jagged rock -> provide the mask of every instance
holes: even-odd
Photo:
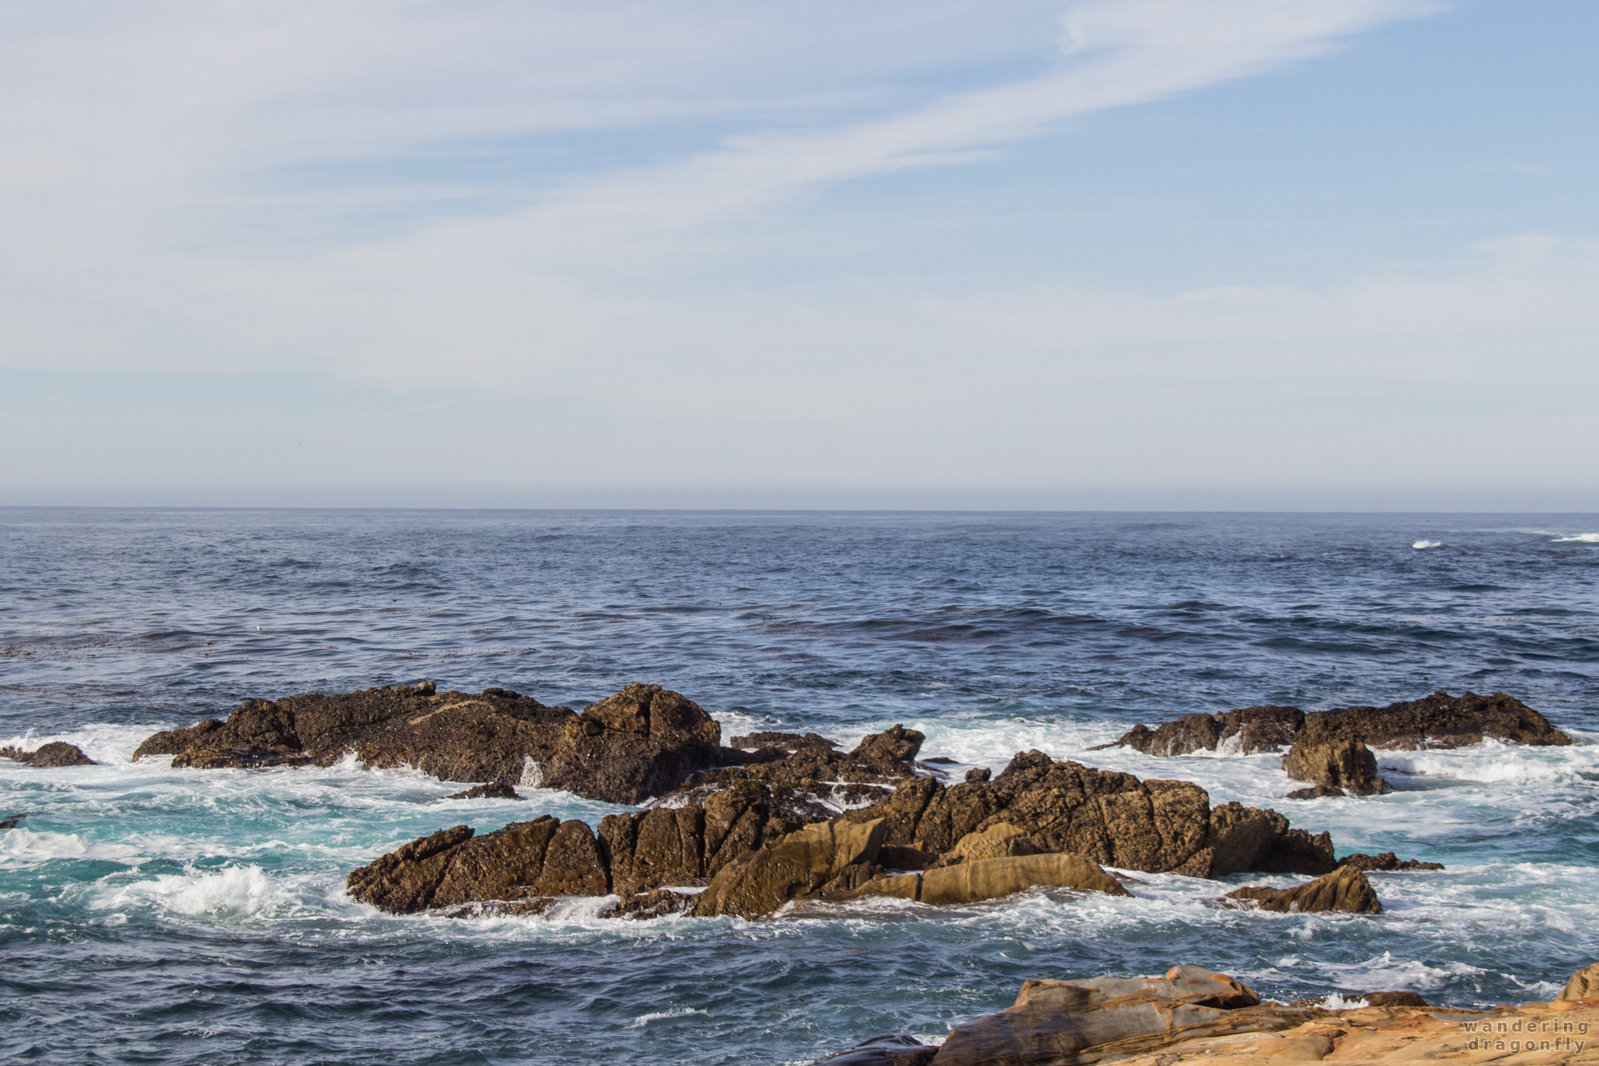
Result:
[[[453,800],[472,799],[487,799],[520,800],[524,798],[509,785],[503,782],[488,782],[450,795],[445,798]]]
[[[1394,703],[1384,708],[1358,706],[1306,713],[1294,707],[1264,706],[1211,714],[1190,714],[1152,729],[1140,724],[1115,742],[1157,756],[1177,755],[1199,750],[1212,750],[1237,736],[1240,753],[1281,748],[1299,737],[1317,743],[1354,739],[1381,749],[1414,749],[1422,747],[1457,747],[1481,742],[1486,737],[1529,745],[1569,745],[1572,739],[1522,702],[1501,692],[1486,696],[1468,692],[1457,698],[1441,691],[1418,700]]]
[[[600,916],[636,920],[645,920],[683,913],[692,908],[695,896],[691,894],[676,892],[664,887],[619,900],[615,905]]]
[[[911,1036],[885,1034],[873,1037],[850,1048],[813,1063],[812,1066],[927,1066],[939,1048],[923,1044]]]
[[[1239,754],[1247,754],[1263,750],[1275,750],[1289,743],[1302,726],[1305,718],[1304,712],[1295,707],[1269,705],[1239,709],[1213,714],[1189,714],[1150,730],[1146,725],[1138,725],[1121,737],[1116,744],[1133,747],[1147,754],[1162,756],[1182,755],[1199,750],[1216,750],[1220,745],[1237,737]]]
[[[547,707],[526,696],[493,687],[476,696],[454,691],[440,693],[430,685],[372,689],[332,696],[316,694],[269,701],[251,700],[231,713],[225,722],[210,718],[190,728],[157,733],[140,744],[133,757],[170,754],[176,767],[208,768],[250,766],[333,765],[351,751],[366,765],[384,767],[411,765],[443,780],[519,783],[531,760],[538,784],[595,799],[630,804],[665,792],[700,770],[721,764],[726,750],[719,747],[719,725],[695,703],[660,686],[635,684],[577,714],[565,707]]]
[[[1557,1001],[1576,1001],[1599,998],[1599,963],[1594,963],[1574,973],[1558,996]]]
[[[833,818],[840,803],[857,805],[887,797],[898,783],[917,776],[915,757],[923,740],[922,733],[897,725],[881,733],[868,735],[848,753],[815,734],[754,734],[737,740],[785,738],[786,751],[769,744],[758,749],[759,758],[738,766],[727,766],[702,772],[666,798],[672,802],[705,802],[707,796],[738,787],[760,789],[768,809],[797,824]]]
[[[1171,871],[1211,878],[1245,870],[1322,874],[1335,868],[1330,837],[1290,828],[1282,814],[1229,803],[1212,809],[1206,791],[1189,782],[1151,780],[1052,759],[1040,751],[1021,753],[991,782],[962,782],[948,787],[928,777],[907,780],[888,799],[842,816],[847,820],[885,819],[889,827],[885,842],[943,856],[965,835],[1005,822],[1022,830],[1041,851],[1081,854],[1104,865],[1153,872]]]
[[[1283,760],[1283,766],[1290,779],[1312,782],[1319,789],[1338,790],[1356,795],[1378,794],[1387,791],[1388,785],[1377,773],[1376,757],[1362,741],[1348,738],[1318,741],[1308,731],[1294,740]]]
[[[1333,872],[1305,884],[1288,889],[1278,890],[1263,886],[1247,886],[1228,893],[1223,897],[1224,904],[1242,906],[1253,904],[1257,909],[1280,912],[1321,912],[1334,911],[1375,914],[1382,913],[1382,906],[1364,873],[1353,866],[1342,866]]]
[[[886,820],[859,822],[820,822],[790,833],[746,859],[725,865],[696,899],[694,913],[698,916],[734,915],[751,918],[766,916],[788,902],[812,897],[841,877],[848,886],[874,867],[887,827]]]
[[[512,902],[570,895],[603,895],[609,892],[607,868],[591,828],[580,820],[561,821],[547,815],[530,822],[514,823],[480,837],[466,825],[443,830],[410,843],[349,875],[346,886],[352,897],[396,914],[493,901]]]
[[[984,782],[992,779],[992,770],[986,767],[975,767],[968,770],[964,776],[964,780],[968,782]]]
[[[27,813],[19,813],[0,820],[0,830],[17,828],[23,820],[28,817]]]
[[[732,748],[752,750],[771,748],[786,753],[791,753],[802,747],[812,746],[826,748],[837,748],[836,743],[812,731],[802,734],[766,731],[733,737],[728,743]]]
[[[0,757],[11,759],[37,768],[54,768],[83,765],[96,765],[78,746],[62,742],[49,742],[30,752],[11,746],[0,748]]]
[[[1337,860],[1340,867],[1349,866],[1364,872],[1379,871],[1384,872],[1422,870],[1441,870],[1445,868],[1441,863],[1416,860],[1400,860],[1394,852],[1386,852],[1376,855],[1361,853],[1354,853]]]
[[[1312,1011],[1276,1006],[1262,1008],[1255,992],[1229,977],[1193,966],[1176,966],[1158,978],[1098,978],[1078,981],[1028,980],[1011,1008],[957,1025],[931,1061],[934,1066],[1058,1066],[1115,1059],[1153,1050],[1184,1039],[1289,1028],[1314,1015]]]

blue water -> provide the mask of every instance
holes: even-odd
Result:
[[[1599,572],[1599,516],[972,514],[50,510],[0,509],[0,743],[76,742],[104,765],[44,772],[0,760],[0,814],[29,813],[0,837],[0,1060],[126,1063],[799,1063],[883,1030],[939,1039],[951,1023],[1008,1004],[1025,977],[1159,972],[1177,961],[1211,965],[1281,998],[1406,987],[1459,1006],[1546,997],[1599,951]],[[810,728],[846,741],[900,720],[929,734],[923,753],[994,768],[1025,747],[1149,776],[1195,779],[1214,797],[1277,807],[1304,828],[1331,830],[1340,850],[1389,850],[1448,863],[1447,872],[1375,877],[1388,912],[1378,917],[1246,914],[1207,907],[1216,883],[1139,873],[1131,900],[1039,893],[943,912],[894,901],[819,908],[776,920],[599,921],[593,901],[576,901],[555,916],[470,922],[381,915],[342,894],[345,873],[411,837],[463,821],[484,829],[545,812],[594,820],[617,808],[536,789],[530,803],[444,800],[457,787],[405,770],[179,771],[128,756],[149,732],[225,711],[245,699],[425,679],[468,690],[495,684],[578,707],[637,679],[662,683],[696,699],[733,731]],[[1267,702],[1319,707],[1409,699],[1439,689],[1513,692],[1579,738],[1574,748],[1380,753],[1396,791],[1383,797],[1295,802],[1274,756],[1202,755],[1169,760],[1090,748],[1140,721]]]

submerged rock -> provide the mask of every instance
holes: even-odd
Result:
[[[1364,873],[1355,866],[1347,865],[1301,886],[1279,890],[1263,886],[1247,886],[1228,893],[1222,898],[1225,905],[1240,906],[1253,906],[1263,910],[1279,912],[1321,912],[1336,911],[1373,914],[1382,913],[1382,905]]]
[[[449,800],[483,799],[523,800],[524,798],[509,785],[503,782],[487,782],[447,796]]]
[[[1349,866],[1365,872],[1377,871],[1381,872],[1442,870],[1446,867],[1441,863],[1416,860],[1400,860],[1394,852],[1385,852],[1377,855],[1362,853],[1354,853],[1337,860],[1340,867]]]
[[[928,1046],[911,1036],[886,1034],[873,1037],[850,1048],[813,1063],[812,1066],[926,1066],[939,1049],[935,1046]]]
[[[53,768],[96,764],[79,747],[63,742],[49,742],[30,752],[12,746],[0,747],[0,757],[6,758],[39,768]]]
[[[0,820],[0,830],[17,828],[23,820],[29,815],[25,812],[9,816]]]
[[[234,710],[225,721],[210,718],[190,728],[158,733],[142,742],[133,757],[171,754],[174,766],[196,768],[333,765],[351,751],[365,765],[383,767],[410,765],[443,780],[496,782],[509,786],[521,782],[531,763],[535,783],[594,799],[632,804],[674,788],[694,773],[720,764],[729,752],[718,745],[720,726],[694,702],[657,685],[634,684],[578,713],[499,688],[490,688],[477,695],[452,691],[439,693],[431,685],[386,687],[333,696],[314,694],[271,701],[253,700]]]

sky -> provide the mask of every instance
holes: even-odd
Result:
[[[490,0],[0,0],[0,504],[585,507],[840,507],[1599,511],[1599,184],[1598,6],[1585,0],[889,0],[797,3]]]

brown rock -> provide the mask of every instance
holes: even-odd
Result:
[[[1201,750],[1213,750],[1236,737],[1240,754],[1276,749],[1288,744],[1302,726],[1305,716],[1299,708],[1280,706],[1259,706],[1212,714],[1189,714],[1151,730],[1145,725],[1136,726],[1116,742],[1151,755],[1174,756]]]
[[[1319,789],[1341,790],[1356,795],[1380,794],[1388,790],[1387,782],[1377,775],[1377,762],[1375,756],[1361,740],[1349,738],[1317,741],[1308,732],[1293,742],[1283,760],[1283,767],[1291,779],[1312,782]]]
[[[272,701],[251,700],[231,713],[225,722],[210,718],[192,727],[155,734],[138,746],[134,758],[170,753],[175,767],[208,768],[250,766],[333,765],[351,751],[366,765],[384,767],[411,765],[443,780],[496,782],[509,786],[520,781],[531,763],[540,784],[611,802],[636,803],[674,787],[698,771],[721,764],[724,750],[718,747],[719,726],[692,701],[655,685],[634,685],[578,714],[496,687],[477,695],[436,689],[431,685],[373,689],[333,696],[315,694]]]
[[[748,918],[765,917],[786,903],[811,897],[851,867],[874,865],[887,828],[883,819],[859,823],[839,822],[816,823],[784,836],[746,859],[722,867],[696,901],[694,911],[698,916],[736,915]]]
[[[941,866],[960,862],[1012,856],[1038,854],[1041,850],[1022,829],[1007,822],[998,822],[982,830],[966,834],[940,860]]]
[[[1282,912],[1320,912],[1337,911],[1374,914],[1382,913],[1382,906],[1364,873],[1353,866],[1342,866],[1333,872],[1302,885],[1282,890],[1259,886],[1247,886],[1225,894],[1223,901],[1238,901],[1234,905],[1247,906],[1251,904],[1263,910]]]
[[[547,815],[530,822],[515,823],[477,837],[466,825],[443,830],[410,843],[349,874],[347,889],[354,898],[396,914],[490,902],[514,902],[570,895],[603,895],[609,892],[608,871],[592,829],[580,820],[559,821]]]
[[[83,765],[96,765],[78,746],[62,742],[48,742],[30,753],[14,746],[0,748],[0,757],[7,758],[39,768],[54,768]]]
[[[1061,887],[1125,897],[1131,894],[1091,859],[1066,853],[1051,853],[968,860],[959,864],[927,870],[921,876],[919,901],[936,906],[970,903],[1007,896],[1032,887]]]
[[[889,827],[886,842],[943,856],[964,836],[1003,822],[1021,829],[1041,851],[1079,853],[1103,865],[1154,872],[1173,871],[1213,878],[1242,870],[1322,874],[1335,868],[1330,838],[1291,828],[1282,814],[1227,804],[1212,810],[1207,792],[1193,783],[1150,780],[1052,759],[1037,751],[1019,754],[992,782],[964,782],[947,787],[930,778],[915,778],[901,785],[887,800],[844,815],[845,820],[886,819]]]
[[[1364,872],[1379,871],[1384,872],[1422,870],[1441,870],[1445,868],[1441,863],[1416,860],[1400,860],[1394,852],[1385,852],[1374,856],[1364,853],[1355,853],[1338,860],[1338,866],[1351,866]]]
[[[956,1026],[932,1060],[933,1066],[1050,1066],[1111,1060],[1199,1037],[1290,1028],[1311,1015],[1309,1011],[1281,1007],[1259,1008],[1259,996],[1229,977],[1192,966],[1176,966],[1159,978],[1099,978],[1078,981],[1032,980],[1025,983],[1013,1007]]]
[[[1364,1000],[1369,1007],[1425,1007],[1430,1006],[1425,998],[1418,993],[1411,991],[1382,991],[1384,992],[1361,993],[1358,998]]]
[[[1159,756],[1179,755],[1198,750],[1213,750],[1236,737],[1240,753],[1281,748],[1298,738],[1317,743],[1353,739],[1377,748],[1455,747],[1477,743],[1487,737],[1529,745],[1568,745],[1572,740],[1540,714],[1514,698],[1498,692],[1485,697],[1469,691],[1457,698],[1441,691],[1419,700],[1394,703],[1384,708],[1357,706],[1307,713],[1293,707],[1264,706],[1210,714],[1190,714],[1151,729],[1141,724],[1123,735],[1117,743]]]
[[[1594,963],[1574,973],[1558,996],[1556,1001],[1578,1001],[1599,998],[1599,963]]]
[[[451,800],[472,799],[486,799],[523,800],[522,796],[509,785],[502,782],[488,782],[450,795],[446,798]]]

